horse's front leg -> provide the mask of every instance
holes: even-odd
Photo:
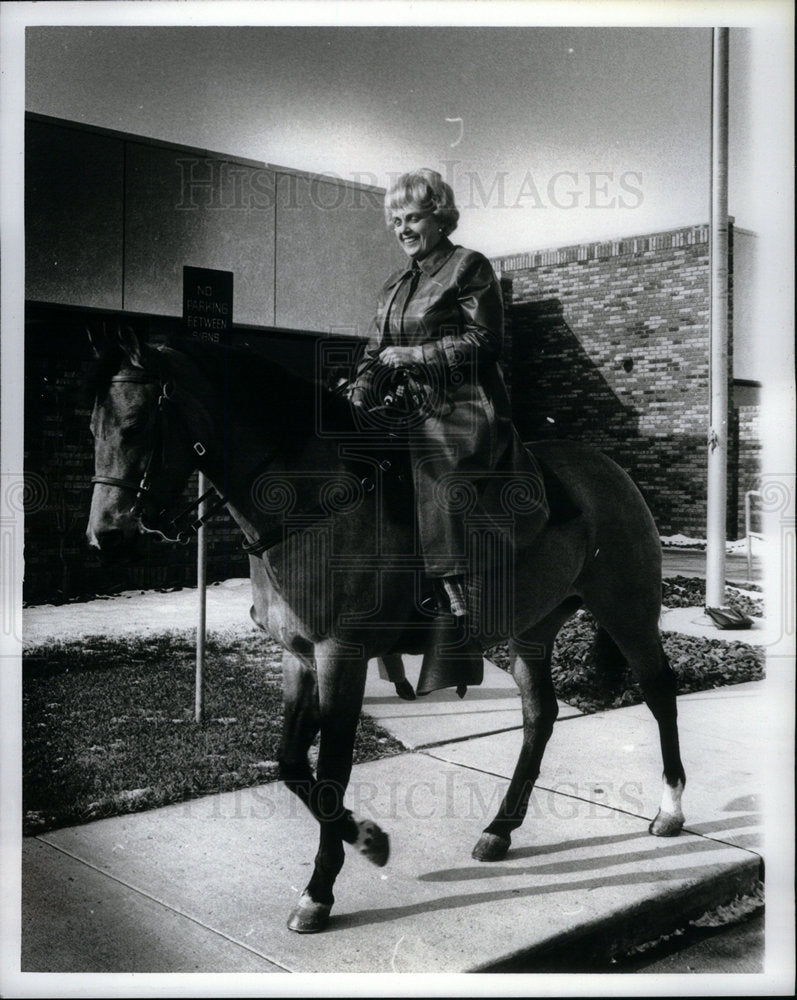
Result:
[[[344,861],[344,841],[350,844],[379,867],[386,863],[389,851],[388,838],[374,822],[357,818],[345,806],[344,797],[351,773],[354,741],[363,699],[367,661],[361,657],[344,656],[335,642],[329,641],[316,645],[320,730],[321,734],[316,778],[310,789],[308,805],[320,826],[320,840],[312,876],[288,922],[289,928],[300,933],[315,933],[326,927],[334,900],[333,887]]]
[[[284,650],[282,660],[283,688],[283,728],[279,761],[281,778],[286,785],[307,807],[311,809],[311,793],[316,781],[308,761],[308,751],[319,730],[320,722],[316,672],[311,666],[301,660],[288,650]]]

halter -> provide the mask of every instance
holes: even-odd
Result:
[[[132,491],[135,495],[135,504],[131,510],[138,513],[144,499],[151,491],[151,469],[157,447],[157,441],[149,456],[143,477],[138,484],[131,480],[108,476],[94,476],[91,480],[92,484],[107,485]],[[127,375],[115,375],[110,379],[110,383],[132,383],[146,385],[152,385],[157,384],[156,380],[144,374],[139,375],[131,373]],[[161,391],[158,403],[158,412],[162,412],[162,401],[168,397],[167,386],[161,383]],[[160,432],[160,421],[156,427]]]
[[[129,383],[145,385],[161,385],[156,412],[156,437],[140,482],[109,476],[93,476],[90,483],[110,486],[134,493],[134,503],[129,512],[139,519],[143,514],[145,501],[154,494],[152,482],[155,456],[162,448],[163,431],[162,426],[167,403],[171,400],[169,383],[143,373],[116,374],[110,380],[111,384]],[[178,529],[177,537],[171,540],[162,532],[158,532],[166,540],[187,544],[200,527],[226,504],[226,498],[220,494],[202,516],[192,521],[185,528],[179,529],[179,522],[188,516],[217,490],[212,487],[177,513],[168,523]],[[200,458],[207,452],[201,441],[196,441],[192,448]],[[159,517],[166,512],[161,510]]]

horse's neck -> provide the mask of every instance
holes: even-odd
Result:
[[[225,498],[231,514],[246,535],[252,538],[262,536],[281,524],[286,514],[297,516],[314,513],[318,506],[318,488],[313,492],[308,476],[318,484],[327,482],[345,469],[335,440],[315,434],[312,429],[292,440],[289,447],[279,435],[274,436],[274,420],[267,414],[249,406],[246,401],[235,400],[225,405],[217,420],[224,422],[224,429],[215,436],[225,444],[210,450],[205,463],[206,477]],[[295,492],[300,495],[294,504],[288,495]]]

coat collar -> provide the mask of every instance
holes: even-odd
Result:
[[[430,277],[437,273],[448,260],[457,248],[447,237],[443,237],[434,249],[419,261],[410,262],[410,266],[397,271],[391,276],[387,283],[388,287],[395,285],[400,280],[411,270],[416,266],[427,276]]]
[[[451,256],[456,248],[445,235],[431,252],[418,262],[420,269],[428,276],[433,276],[446,262]]]

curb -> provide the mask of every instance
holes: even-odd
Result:
[[[466,970],[475,973],[567,973],[589,972],[591,967],[602,965],[634,948],[675,932],[708,911],[731,902],[736,897],[752,894],[763,880],[763,859],[751,853],[750,858],[743,861],[709,879],[699,881],[679,892],[664,894],[658,899],[634,906],[593,923],[559,935],[547,941],[499,960]],[[574,952],[579,958],[574,961]]]

